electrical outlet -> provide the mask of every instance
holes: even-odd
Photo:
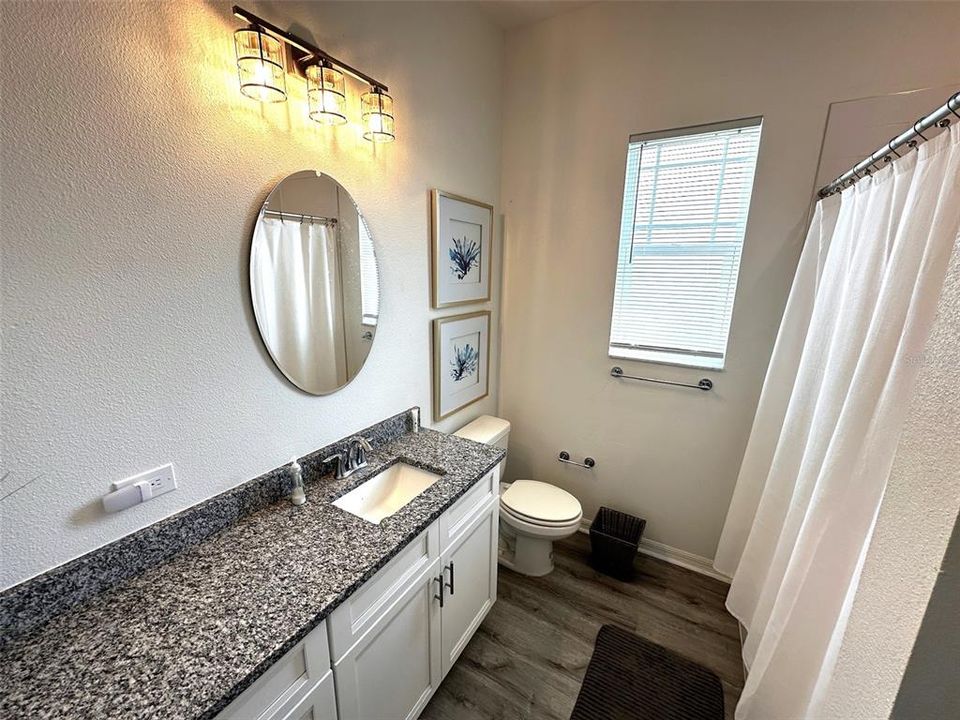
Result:
[[[169,464],[111,484],[111,491],[103,497],[104,509],[108,512],[116,512],[144,502],[171,491],[177,488],[173,465]]]
[[[140,476],[141,480],[146,481],[150,489],[150,497],[154,497],[171,491],[176,489],[176,481],[172,464],[168,464],[151,471]]]

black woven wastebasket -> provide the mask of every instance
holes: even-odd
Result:
[[[590,527],[591,553],[591,562],[596,569],[619,579],[631,579],[634,574],[634,562],[645,525],[645,520],[607,507],[601,507],[595,517]]]

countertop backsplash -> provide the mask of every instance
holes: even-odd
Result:
[[[0,648],[24,633],[77,606],[233,525],[241,519],[287,496],[291,489],[291,480],[285,466],[281,466],[198,504],[6,590],[0,594]],[[299,459],[305,484],[315,483],[331,471],[322,460],[343,449],[351,437],[361,434],[375,447],[381,446],[407,433],[419,431],[419,408],[411,408],[317,450]]]

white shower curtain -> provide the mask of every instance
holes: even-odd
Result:
[[[828,684],[920,364],[960,222],[960,129],[956,125],[852,188],[817,205],[762,392],[760,402],[715,561],[716,569],[734,577],[726,606],[745,626],[744,660],[750,671],[736,712],[738,720],[816,718]]]
[[[265,341],[277,363],[288,376],[296,378],[300,386],[316,392],[328,392],[342,384],[345,377],[344,343],[339,292],[335,228],[325,224],[265,218],[257,224],[250,274],[258,280],[252,283],[254,302]]]

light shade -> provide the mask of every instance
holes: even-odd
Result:
[[[285,74],[283,64],[283,49],[280,41],[256,28],[239,29],[234,33],[238,72],[241,92],[249,97],[262,102],[277,102],[286,100]]]
[[[320,64],[316,64],[306,67],[308,103],[308,113],[310,118],[319,123],[327,125],[339,125],[347,122],[346,113],[346,103],[344,77],[341,72],[331,67]]]
[[[361,96],[361,113],[364,129],[363,137],[373,142],[392,142],[395,138],[393,103],[392,97],[384,92],[379,88],[375,87],[370,91]]]

